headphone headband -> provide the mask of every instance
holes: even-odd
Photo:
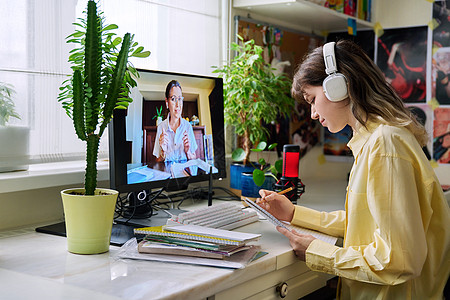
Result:
[[[327,75],[337,72],[337,67],[335,55],[335,42],[328,42],[330,43],[326,43],[323,47],[323,53],[325,65],[326,68],[325,71]]]

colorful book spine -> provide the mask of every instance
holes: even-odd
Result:
[[[351,16],[355,16],[356,14],[356,1],[358,0],[345,0],[344,3],[344,14],[350,15]]]
[[[367,12],[368,0],[358,0],[357,5],[357,18],[362,20],[366,20],[367,18]]]
[[[344,0],[336,0],[335,9],[338,12],[343,13],[344,11]]]

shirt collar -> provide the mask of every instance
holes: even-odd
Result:
[[[363,126],[360,124],[358,124],[357,129],[353,131],[353,136],[347,145],[352,151],[353,155],[355,158],[358,156],[366,142],[375,130],[380,124],[380,123],[372,121],[368,121],[366,124],[367,128]]]

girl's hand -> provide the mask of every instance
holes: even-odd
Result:
[[[291,222],[293,217],[295,208],[291,201],[286,197],[284,195],[280,195],[273,191],[261,189],[258,193],[262,196],[255,201],[259,205],[275,217],[280,220],[284,221]]]
[[[184,151],[186,153],[188,153],[190,148],[190,144],[187,131],[185,131],[183,135],[183,139]]]
[[[159,142],[161,149],[165,152],[167,151],[168,141],[168,135],[165,129],[162,129],[162,131],[159,138]]]
[[[295,254],[300,260],[305,261],[306,253],[306,249],[308,248],[312,241],[316,239],[313,236],[300,234],[294,231],[295,230],[290,231],[278,226],[277,225],[277,230],[288,238]]]

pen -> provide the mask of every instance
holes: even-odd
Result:
[[[277,194],[282,195],[294,189],[295,188],[291,186],[291,187],[288,188],[277,193]]]

